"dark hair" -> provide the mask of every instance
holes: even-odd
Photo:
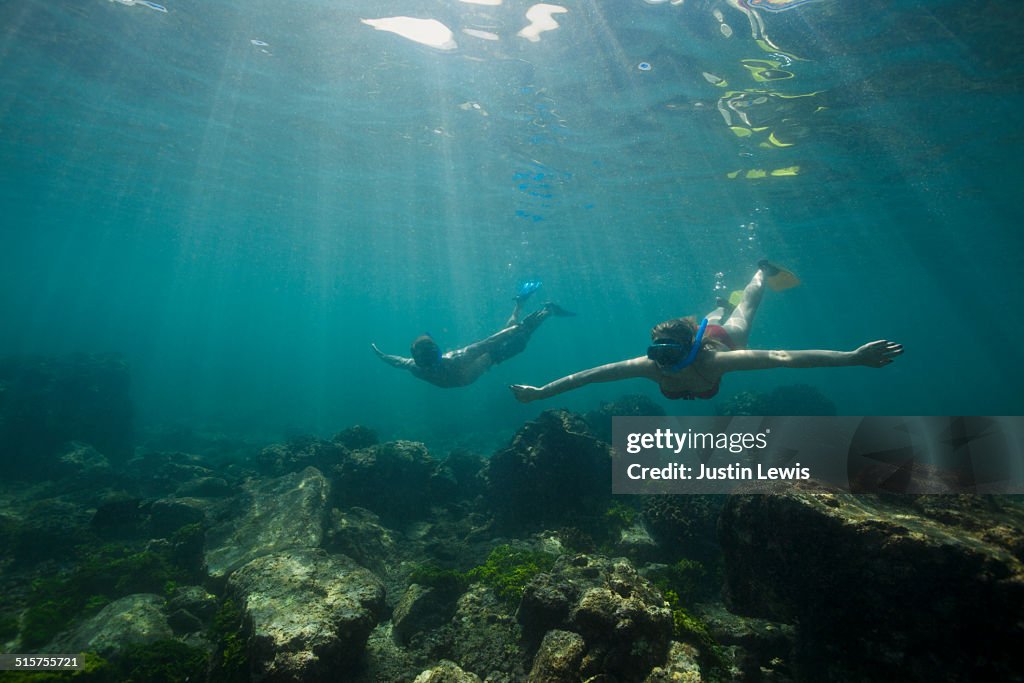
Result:
[[[688,353],[691,348],[699,326],[694,316],[686,316],[658,323],[651,330],[651,340],[670,339],[681,344]],[[725,345],[716,339],[709,339],[705,338],[701,345],[702,349],[709,348],[713,350],[728,349]]]
[[[432,338],[428,335],[424,334],[413,341],[410,351],[416,365],[420,367],[429,367],[435,364],[439,359],[441,355],[440,348]]]
[[[698,328],[696,320],[693,316],[688,316],[662,322],[654,326],[651,330],[651,337],[652,341],[660,339],[671,339],[682,344],[685,348],[691,346],[695,335]]]

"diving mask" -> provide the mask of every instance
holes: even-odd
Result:
[[[709,321],[705,317],[701,322],[688,353],[683,345],[676,340],[664,338],[655,340],[648,348],[647,357],[663,368],[667,368],[671,371],[678,371],[692,364],[695,360],[700,349],[705,331]]]

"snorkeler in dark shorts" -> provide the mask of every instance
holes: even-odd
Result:
[[[523,283],[515,300],[515,307],[504,328],[489,337],[460,349],[443,353],[437,343],[428,335],[423,335],[413,341],[411,348],[411,358],[385,354],[373,343],[372,348],[379,358],[393,367],[409,370],[414,376],[437,386],[447,388],[466,386],[472,383],[493,366],[503,362],[525,350],[529,340],[540,324],[550,316],[570,316],[575,315],[553,303],[547,302],[539,309],[519,320],[522,305],[542,284],[537,281]]]

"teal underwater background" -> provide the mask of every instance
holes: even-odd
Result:
[[[761,29],[738,2],[573,1],[536,43],[518,36],[528,4],[304,2],[166,0],[167,12],[105,0],[24,0],[0,4],[0,355],[119,351],[130,362],[137,423],[144,427],[177,424],[257,438],[300,432],[327,435],[357,422],[392,437],[488,450],[545,407],[586,410],[626,393],[645,393],[674,414],[711,414],[715,402],[666,402],[650,382],[597,385],[538,404],[518,405],[508,383],[542,384],[573,371],[644,353],[650,326],[669,317],[707,312],[717,294],[741,287],[765,255],[800,274],[803,287],[766,296],[752,339],[753,348],[851,348],[881,337],[905,343],[906,354],[891,367],[775,371],[727,376],[720,396],[805,382],[827,394],[842,414],[1019,414],[1024,411],[1021,296],[1022,7],[1016,2],[821,0],[780,12],[760,11]],[[441,390],[376,361],[369,344],[404,355],[412,338],[428,331],[448,350],[496,332],[508,315],[519,280],[543,279],[540,295],[579,314],[546,321],[526,350],[466,389]],[[360,20],[401,15],[437,19],[453,30],[456,49],[439,50],[369,26]]]

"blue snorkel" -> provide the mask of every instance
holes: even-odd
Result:
[[[701,347],[703,337],[709,320],[705,317],[701,322],[695,336],[690,350],[687,356],[671,367],[670,371],[675,372],[687,367],[692,364],[695,360]]]

